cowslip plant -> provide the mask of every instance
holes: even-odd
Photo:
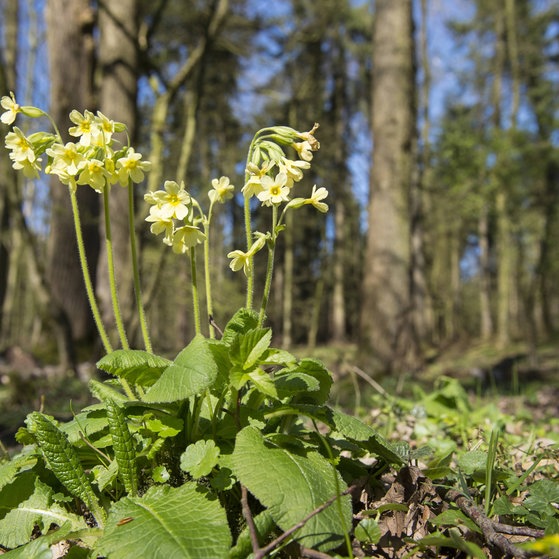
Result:
[[[281,556],[283,548],[313,549],[315,553],[338,552],[351,557],[352,507],[350,491],[371,472],[359,459],[372,453],[378,467],[403,461],[398,453],[366,424],[327,405],[333,377],[317,359],[299,358],[272,344],[272,330],[266,326],[266,310],[271,290],[275,249],[287,213],[309,206],[327,213],[327,189],[314,185],[310,197],[297,197],[297,187],[320,145],[314,135],[319,125],[304,133],[283,125],[265,128],[256,133],[249,147],[243,189],[246,246],[228,252],[232,272],[244,271],[247,289],[246,302],[220,330],[213,318],[210,252],[212,218],[216,205],[234,199],[234,187],[227,176],[212,180],[207,206],[195,198],[182,183],[167,179],[161,190],[146,193],[149,229],[177,254],[190,259],[195,336],[173,361],[154,354],[142,305],[134,231],[134,185],[141,183],[150,166],[132,146],[119,144],[114,133],[125,132],[125,126],[99,113],[72,111],[69,133],[77,141],[64,143],[53,121],[51,131],[26,135],[15,125],[5,138],[14,167],[33,179],[41,172],[58,176],[69,189],[86,289],[106,355],[96,364],[111,380],[91,380],[89,388],[98,401],[62,424],[38,411],[30,414],[17,436],[24,450],[0,467],[0,544],[8,557],[53,557],[52,545],[63,543],[71,548],[72,556],[123,559],[142,557],[230,558]],[[102,195],[112,301],[120,348],[113,347],[99,313],[83,247],[76,189],[89,186]],[[111,187],[117,183],[129,189],[130,237],[137,310],[142,328],[144,349],[130,348],[116,290],[110,223]],[[2,122],[11,126],[19,115],[51,118],[39,108],[18,105],[13,95],[2,98]],[[254,307],[255,259],[262,250],[268,254],[261,303]],[[198,281],[197,252],[201,244],[207,321],[202,319]],[[269,213],[269,230],[253,231],[254,211]]]

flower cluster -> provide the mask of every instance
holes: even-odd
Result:
[[[310,198],[291,198],[295,184],[302,180],[305,171],[311,167],[313,152],[319,149],[320,145],[314,134],[318,127],[316,123],[309,132],[299,132],[290,127],[280,126],[263,129],[254,137],[246,169],[246,180],[242,190],[246,203],[249,203],[251,198],[255,197],[265,206],[277,208],[284,203],[284,210],[300,208],[304,205],[311,205],[324,214],[328,209],[328,205],[322,201],[328,196],[328,191],[323,187],[317,188],[314,184]],[[274,225],[270,233],[264,234],[259,232],[255,233],[255,239],[246,251],[234,250],[227,255],[231,260],[230,267],[233,271],[242,270],[248,277],[252,272],[252,260],[255,254],[265,246],[267,240],[274,241],[280,229],[283,214]],[[298,159],[291,159],[287,157],[283,147],[291,147],[297,155]]]
[[[144,198],[150,205],[150,211],[146,221],[151,223],[150,231],[155,235],[164,234],[163,242],[172,248],[175,253],[183,254],[206,239],[206,234],[200,229],[200,225],[208,226],[211,215],[211,209],[215,203],[223,203],[233,196],[234,187],[227,176],[223,176],[219,179],[213,179],[212,188],[208,194],[210,201],[210,211],[207,216],[203,213],[200,205],[186,190],[184,184],[169,180],[164,182],[164,190],[146,193]]]
[[[126,187],[130,182],[139,183],[143,181],[145,172],[150,170],[151,165],[149,161],[142,161],[142,155],[127,145],[115,151],[113,135],[117,132],[124,132],[126,128],[124,124],[111,120],[99,111],[95,114],[87,110],[83,114],[74,109],[70,114],[70,119],[74,125],[68,129],[69,135],[76,138],[76,142],[63,142],[58,133],[38,132],[27,136],[16,125],[6,136],[5,145],[9,150],[14,169],[21,170],[29,178],[38,178],[43,159],[41,155],[46,154],[48,159],[45,170],[47,174],[57,175],[62,183],[68,185],[75,191],[78,185],[88,185],[98,192],[102,192],[108,185],[118,183]],[[19,113],[32,117],[49,116],[36,107],[20,106],[12,93],[10,97],[4,96],[1,100],[1,105],[5,112],[0,116],[2,123],[12,125]]]

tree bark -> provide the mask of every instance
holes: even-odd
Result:
[[[14,210],[13,200],[17,191],[16,177],[7,157],[0,157],[0,164],[0,334],[4,332],[4,304],[8,290],[8,281],[10,269],[10,259],[11,215]],[[0,54],[0,92],[5,95],[10,91],[15,91],[16,83],[17,42],[18,24],[18,0],[9,0],[3,5],[2,16],[2,29],[5,40],[5,48]],[[4,343],[3,336],[0,336],[0,343]]]
[[[107,117],[126,124],[131,141],[134,142],[136,131],[136,107],[138,62],[137,47],[138,25],[138,13],[137,0],[120,0],[116,2],[99,2],[99,28],[100,32],[99,51],[99,63],[101,72],[100,95],[100,109]],[[114,259],[117,264],[116,269],[119,303],[125,319],[129,322],[132,306],[132,272],[130,248],[128,200],[127,189],[114,185],[110,194],[110,212]],[[102,315],[107,325],[113,318],[107,260],[107,247],[103,243],[98,268],[97,292]],[[101,237],[105,236],[104,220],[100,224]],[[121,139],[126,142],[124,135]]]
[[[374,55],[372,101],[372,126],[374,146],[369,208],[369,219],[363,287],[363,302],[361,314],[361,344],[363,349],[372,351],[372,356],[385,369],[408,366],[413,354],[410,317],[410,282],[411,262],[409,194],[411,181],[413,140],[415,136],[415,96],[413,28],[411,0],[377,0],[373,39],[373,51]]]
[[[66,141],[67,130],[71,123],[68,116],[72,109],[82,111],[87,108],[91,109],[93,104],[92,91],[93,57],[93,15],[88,0],[49,0],[46,7],[47,35],[50,67],[51,113]],[[95,330],[83,283],[83,278],[78,257],[73,220],[67,187],[60,184],[56,177],[51,178],[51,232],[48,245],[47,266],[47,279],[52,291],[54,303],[60,306],[70,325],[73,339],[80,340],[88,338]],[[89,187],[80,187],[77,194],[82,216],[83,234],[91,271],[95,269],[98,253],[98,236],[97,227],[99,202],[98,195]]]

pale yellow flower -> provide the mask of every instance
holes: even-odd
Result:
[[[71,136],[78,137],[80,138],[79,143],[84,146],[88,146],[92,145],[93,135],[97,132],[94,123],[95,118],[92,112],[86,109],[83,115],[76,110],[72,110],[69,116],[70,120],[77,126],[70,127],[68,131]]]
[[[326,188],[322,187],[318,188],[318,190],[315,184],[312,189],[311,196],[305,203],[310,204],[322,213],[326,213],[328,210],[328,205],[321,201],[328,196],[328,192]]]
[[[286,183],[288,179],[286,174],[280,171],[273,180],[269,175],[262,177],[261,182],[263,190],[257,194],[258,199],[266,206],[276,205],[288,201],[290,190]]]
[[[11,150],[10,157],[13,161],[21,162],[26,160],[32,163],[36,158],[33,145],[18,127],[14,127],[12,132],[10,132],[6,135],[5,142],[5,147]]]
[[[173,243],[173,221],[171,218],[165,217],[160,213],[160,208],[156,206],[151,206],[149,216],[145,218],[145,221],[152,223],[150,230],[152,234],[157,235],[164,233],[164,237],[163,242],[171,247]]]
[[[10,125],[14,122],[18,113],[21,112],[21,107],[16,101],[13,92],[10,92],[10,96],[3,96],[0,101],[0,105],[5,111],[0,118],[1,122],[5,124]]]
[[[293,143],[293,147],[297,152],[300,158],[305,161],[309,162],[313,159],[313,155],[312,151],[313,151],[311,144],[307,140],[297,143]]]
[[[235,250],[228,253],[227,257],[231,259],[230,266],[231,270],[235,272],[242,269],[247,277],[251,270],[251,254],[240,250]]]
[[[249,178],[241,191],[246,198],[249,198],[253,196],[257,196],[263,190],[262,183],[262,178],[275,166],[275,162],[271,160],[268,160],[259,167],[253,163],[249,163],[246,170],[249,175]]]
[[[28,178],[39,178],[39,172],[41,169],[41,158],[37,158],[32,161],[27,159],[16,161],[15,159],[12,166],[15,170],[22,170],[23,174]]]
[[[283,156],[279,163],[279,169],[287,175],[288,179],[287,185],[291,187],[294,182],[299,182],[303,177],[303,169],[309,169],[311,165],[308,161],[298,160],[291,160]]]
[[[212,189],[208,193],[211,202],[213,203],[217,202],[222,203],[233,197],[234,186],[230,184],[230,180],[228,176],[223,176],[219,179],[212,179]]]
[[[178,254],[185,254],[189,248],[190,249],[203,242],[206,237],[202,231],[197,227],[189,225],[185,225],[176,229],[175,230],[173,236],[172,251]]]
[[[79,150],[79,146],[72,142],[69,142],[64,145],[56,143],[46,150],[46,153],[52,158],[51,169],[56,175],[58,170],[65,171],[70,175],[75,175],[86,165],[86,158]]]
[[[115,131],[115,122],[104,115],[101,111],[97,111],[97,116],[93,118],[92,133],[92,144],[99,146],[104,146],[109,144]]]
[[[89,159],[80,173],[77,183],[79,185],[84,185],[86,184],[90,186],[96,191],[100,193],[102,192],[106,185],[107,180],[110,179],[110,173],[106,170],[102,161],[95,159]]]
[[[53,168],[52,166],[48,166],[45,171],[48,174],[53,174],[58,176],[61,183],[70,186],[73,192],[77,191],[77,183],[75,174],[70,174],[67,170],[67,168]]]
[[[144,198],[148,203],[158,205],[162,216],[169,219],[176,219],[183,220],[189,213],[188,205],[190,202],[190,197],[184,187],[184,183],[179,184],[175,181],[165,181],[164,186],[165,190],[146,194]]]
[[[124,157],[119,158],[116,162],[116,167],[118,174],[118,179],[121,185],[126,186],[130,178],[134,183],[139,183],[143,181],[144,177],[144,172],[151,170],[151,162],[147,161],[140,161],[143,154],[135,152],[134,148],[129,147]]]

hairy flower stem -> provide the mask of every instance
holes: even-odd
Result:
[[[247,251],[250,251],[253,242],[252,235],[251,210],[250,205],[250,197],[245,196],[244,201],[244,217]],[[247,279],[246,308],[251,310],[253,303],[254,285],[253,258],[252,254],[249,258],[249,271],[247,275]],[[247,169],[249,164],[251,161],[257,135],[254,136],[249,147],[247,158]],[[245,184],[247,183],[250,177],[250,173],[246,169],[245,174]]]
[[[209,333],[210,339],[215,339],[215,329],[211,322],[210,316],[211,318],[213,315],[213,305],[211,287],[210,262],[210,227],[212,214],[213,204],[211,204],[208,212],[208,216],[204,223],[204,231],[205,235],[204,248],[204,273],[205,281],[206,303],[207,317],[210,322],[209,327]]]
[[[277,207],[275,204],[272,208],[272,237],[267,241],[268,251],[268,258],[265,283],[259,315],[258,322],[258,327],[262,327],[265,319],[267,305],[269,301],[270,294],[273,276],[274,259],[277,234],[276,235],[277,220],[278,216],[277,211]]]
[[[79,257],[87,295],[88,299],[96,326],[106,353],[111,353],[113,350],[103,323],[95,295],[88,266],[81,226],[81,222],[76,193],[70,185],[69,188],[70,196],[76,235]]]
[[[200,304],[199,299],[199,295],[197,281],[196,251],[195,247],[190,248],[191,274],[192,295],[193,301],[193,309],[194,315],[195,331],[196,335],[202,334],[201,333]]]
[[[245,197],[244,204],[244,209],[245,231],[246,235],[247,251],[249,251],[252,245],[251,211],[250,208],[250,198]],[[252,263],[253,259],[252,254],[249,258],[250,265],[249,266],[249,272],[247,275],[247,282],[246,307],[247,309],[251,309],[253,304],[254,282],[254,276]]]
[[[130,244],[133,272],[134,290],[140,325],[146,351],[152,353],[152,347],[146,320],[144,308],[142,301],[140,277],[139,271],[137,249],[136,241],[135,224],[134,197],[133,183],[130,178],[128,186],[129,218],[129,224]]]
[[[105,238],[107,257],[108,270],[111,299],[117,329],[122,347],[125,350],[129,349],[129,345],[123,323],[122,316],[120,309],[116,284],[116,277],[114,263],[114,258],[111,227],[109,200],[109,191],[110,187],[108,182],[103,190],[104,213],[105,221]]]

